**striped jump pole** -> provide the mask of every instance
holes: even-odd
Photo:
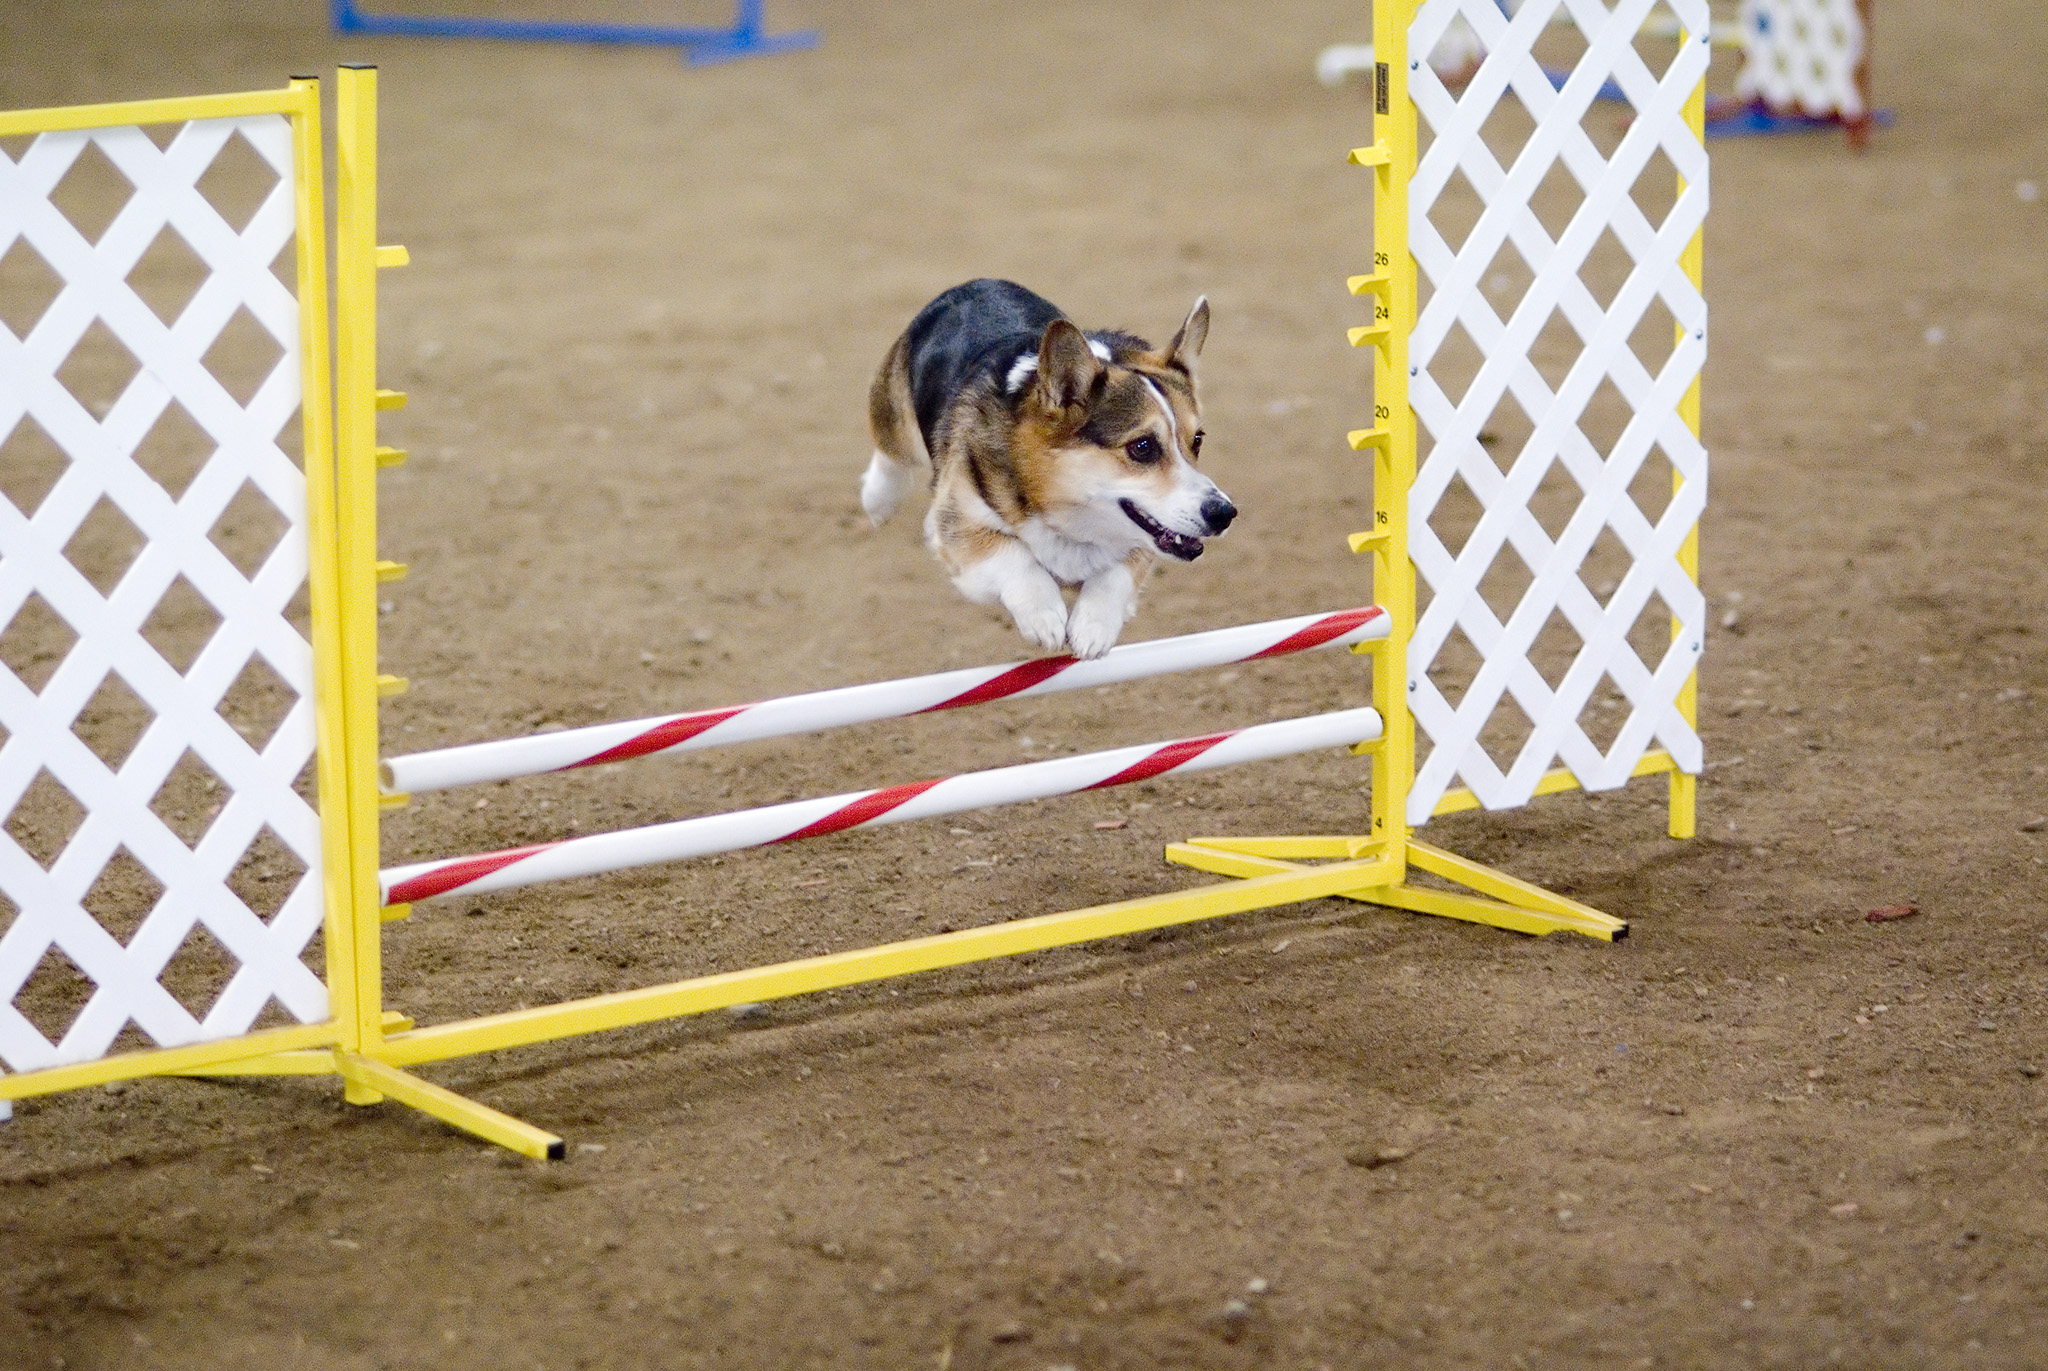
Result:
[[[1118,646],[1095,661],[1060,655],[1003,666],[983,667],[809,693],[755,703],[452,747],[390,758],[382,764],[382,782],[386,791],[416,793],[589,766],[659,754],[774,738],[1015,698],[1030,697],[1385,638],[1390,624],[1383,609],[1368,606]]]
[[[1379,712],[1367,707],[1263,724],[1209,736],[1109,750],[847,794],[678,821],[484,854],[395,867],[379,873],[384,901],[389,906],[452,893],[481,893],[825,835],[830,833],[1128,784],[1172,773],[1194,772],[1378,739],[1382,726]]]

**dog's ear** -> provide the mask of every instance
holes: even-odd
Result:
[[[1210,317],[1208,301],[1205,295],[1198,298],[1189,315],[1166,349],[1166,364],[1179,368],[1192,377],[1195,370],[1195,360],[1199,355],[1206,340]]]
[[[1074,409],[1086,402],[1103,374],[1102,364],[1077,326],[1065,318],[1057,318],[1048,324],[1042,336],[1039,350],[1036,386],[1048,408],[1056,412]]]

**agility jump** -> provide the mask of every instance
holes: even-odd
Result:
[[[751,741],[1136,680],[1208,666],[1280,657],[1319,647],[1353,645],[1386,637],[1386,616],[1374,606],[1121,646],[1092,662],[1065,656],[806,694],[753,704],[452,748],[390,759],[382,767],[387,792],[437,789]],[[384,902],[390,906],[450,893],[473,894],[1025,801],[1375,740],[1382,724],[1376,711],[1365,708],[1269,724],[1198,738],[1133,747],[474,856],[413,864],[380,873]]]
[[[0,840],[0,890],[20,909],[0,948],[0,1101],[148,1074],[339,1076],[351,1104],[395,1100],[531,1157],[562,1156],[563,1139],[410,1074],[422,1064],[1330,896],[1529,932],[1621,938],[1627,923],[1416,838],[1433,815],[1669,772],[1672,835],[1690,835],[1699,750],[1692,719],[1703,610],[1694,577],[1706,464],[1696,436],[1706,319],[1697,288],[1707,169],[1700,131],[1706,0],[1668,0],[1696,39],[1655,72],[1632,49],[1651,0],[1575,7],[1590,47],[1561,89],[1534,60],[1533,35],[1564,0],[1528,0],[1511,24],[1489,0],[1393,0],[1375,7],[1376,137],[1350,157],[1374,176],[1374,268],[1350,281],[1373,311],[1351,340],[1373,352],[1374,422],[1350,440],[1372,462],[1373,522],[1350,545],[1373,558],[1377,606],[1124,646],[1093,662],[1055,658],[389,759],[380,791],[377,701],[407,687],[377,663],[377,586],[405,572],[376,555],[376,472],[405,458],[377,441],[377,417],[407,398],[376,386],[376,273],[408,258],[376,240],[375,69],[343,68],[337,83],[334,350],[329,362],[319,93],[309,80],[285,92],[0,115],[0,135],[40,134],[21,161],[0,166],[0,253],[25,229],[49,232],[67,289],[27,341],[0,337],[0,416],[36,413],[53,433],[78,435],[71,480],[90,480],[86,452],[117,468],[128,454],[91,446],[167,400],[166,376],[264,471],[294,528],[243,596],[202,551],[191,575],[229,621],[213,642],[246,650],[256,630],[236,616],[275,611],[309,586],[312,635],[277,644],[303,706],[254,763],[228,747],[217,770],[290,777],[314,756],[320,801],[288,835],[303,866],[285,919],[263,928],[224,881],[248,811],[231,800],[188,863],[184,843],[126,798],[136,781],[92,772],[67,731],[105,658],[85,631],[101,620],[132,636],[132,576],[99,602],[59,555],[88,492],[67,490],[27,517],[1,500],[0,619],[12,619],[34,586],[78,621],[83,642],[40,690],[0,670],[0,809],[46,772],[90,804],[86,823],[50,869]],[[1340,745],[1370,757],[1370,808],[1358,833],[1194,838],[1167,848],[1168,861],[1231,878],[1215,884],[427,1027],[384,1007],[381,928],[417,899],[575,875]],[[1327,715],[472,857],[379,870],[378,814],[420,790],[915,714],[1336,645],[1372,656],[1372,704]],[[260,302],[287,355],[260,401],[225,409],[195,364],[209,334],[181,323],[175,344],[194,355],[142,373],[94,437],[45,383],[95,315],[151,339],[147,307],[126,300],[125,265],[76,248],[37,206],[87,137],[133,158],[160,154],[135,124],[185,123],[163,153],[189,186],[224,139],[245,131],[279,170],[298,243],[296,301]],[[1533,625],[1556,610],[1586,643],[1573,671],[1614,680],[1630,700],[1629,725],[1603,750],[1579,726],[1587,689],[1546,681],[1526,659]],[[124,948],[93,921],[82,894],[118,844],[190,893],[158,905]],[[170,1008],[154,977],[196,921],[243,961],[234,990],[201,1019]],[[76,1024],[53,1043],[16,1009],[24,984],[47,957],[67,957],[95,983]],[[159,714],[203,741],[218,736],[217,694],[172,681],[123,640]],[[1495,56],[1458,100],[1408,51],[1427,52],[1461,15]],[[1613,452],[1592,454],[1577,425],[1586,392],[1608,375],[1644,419]],[[1588,343],[1566,384],[1553,392],[1527,362],[1533,328],[1559,309]],[[1639,266],[1610,306],[1592,301],[1575,277],[1590,242],[1610,223]],[[1479,137],[1485,104],[1511,85],[1538,123],[1512,169],[1498,166]],[[1471,274],[1511,236],[1538,278],[1504,321],[1477,292]],[[1535,476],[1561,460],[1587,492],[1573,526],[1552,540],[1525,508]],[[1445,243],[1426,215],[1454,165],[1496,209],[1460,244]],[[1559,159],[1589,192],[1569,231],[1553,242],[1528,209],[1530,188]],[[1453,470],[1483,495],[1491,515],[1453,556],[1427,522]],[[1507,388],[1536,422],[1536,435],[1504,473],[1471,436]],[[1454,317],[1498,362],[1454,404],[1437,373],[1434,350]],[[1603,604],[1577,579],[1591,531],[1614,528],[1638,562]],[[1482,668],[1454,707],[1430,677],[1434,654],[1453,622],[1482,650]],[[1485,562],[1510,544],[1535,580],[1504,623],[1475,592]],[[1640,112],[1618,150],[1603,154],[1580,129],[1589,104],[1612,79]],[[1652,375],[1620,346],[1653,297],[1675,318],[1679,343]],[[1660,147],[1684,177],[1676,206],[1649,224],[1625,194]],[[1672,457],[1674,498],[1653,520],[1629,504],[1625,487],[1654,441]],[[1497,766],[1480,741],[1487,716],[1510,694],[1537,727],[1510,766]],[[1642,663],[1621,635],[1654,593],[1673,614],[1668,648]],[[295,407],[303,408],[307,479],[271,453]],[[142,217],[117,220],[100,249],[142,232],[162,176],[135,174]],[[273,284],[276,205],[241,277]],[[129,491],[155,534],[170,505],[138,484]],[[158,1047],[111,1051],[130,1017]],[[295,1024],[252,1031],[258,1010],[274,1000]],[[179,546],[204,544],[212,510],[193,529],[161,528]],[[301,960],[313,932],[325,935],[323,977]],[[1418,744],[1427,735],[1430,767],[1418,786]],[[1437,135],[1419,156],[1418,115]],[[1419,583],[1435,595],[1418,619]]]

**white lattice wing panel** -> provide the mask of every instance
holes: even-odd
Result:
[[[1707,210],[1707,153],[1685,123],[1684,103],[1707,70],[1709,21],[1705,0],[1668,0],[1691,37],[1658,72],[1637,51],[1654,0],[1527,0],[1510,19],[1490,0],[1426,0],[1410,27],[1410,52],[1427,52],[1459,18],[1477,31],[1488,56],[1457,97],[1425,64],[1410,63],[1411,94],[1432,137],[1411,186],[1410,245],[1430,292],[1411,337],[1411,401],[1430,446],[1410,495],[1410,553],[1429,598],[1410,645],[1410,705],[1428,749],[1418,765],[1407,817],[1421,825],[1450,787],[1463,783],[1490,809],[1524,804],[1547,769],[1561,761],[1588,790],[1622,785],[1646,752],[1661,745],[1689,772],[1700,765],[1700,742],[1676,703],[1702,648],[1704,600],[1677,558],[1707,496],[1705,452],[1682,418],[1679,405],[1706,356],[1706,305],[1680,263]],[[1627,96],[1635,114],[1611,152],[1602,152],[1586,126],[1594,100],[1610,80]],[[1430,522],[1454,481],[1464,484],[1482,508],[1476,524],[1455,553]],[[1562,16],[1581,34],[1586,50],[1558,87],[1546,75],[1535,45]],[[1488,118],[1505,98],[1519,101],[1535,127],[1505,168],[1487,142]],[[1602,235],[1612,235],[1633,265],[1604,306],[1581,274]],[[1555,238],[1531,203],[1554,167],[1563,167],[1583,199]],[[1553,315],[1566,321],[1579,349],[1559,385],[1547,381],[1531,352]],[[1461,242],[1451,243],[1430,215],[1457,174],[1483,205]],[[1629,344],[1656,302],[1683,334],[1653,375]],[[1686,185],[1657,223],[1646,216],[1633,193],[1659,153]],[[1631,416],[1604,454],[1582,425],[1589,404],[1603,385],[1620,394]],[[1581,644],[1554,685],[1531,660],[1532,644],[1557,615]],[[1480,593],[1481,580],[1501,557],[1519,561],[1530,582],[1504,621]],[[1660,452],[1683,483],[1653,518],[1629,493],[1651,455]],[[1476,650],[1480,661],[1454,705],[1431,672],[1455,631]],[[1577,505],[1554,538],[1530,505],[1553,467],[1569,475]],[[1486,449],[1488,423],[1506,403],[1526,415],[1533,431],[1504,469]],[[1627,701],[1628,715],[1605,748],[1583,726],[1590,700],[1603,679]],[[1681,627],[1667,650],[1644,661],[1628,638],[1655,598]],[[1603,536],[1620,542],[1631,562],[1604,597],[1581,578],[1588,554]],[[1455,325],[1483,357],[1461,395],[1451,395],[1438,357]],[[1504,766],[1480,736],[1508,700],[1525,716],[1530,730]],[[1499,284],[1482,279],[1508,248],[1532,278],[1503,318],[1492,303]]]
[[[1758,101],[1780,112],[1856,119],[1867,112],[1860,75],[1865,59],[1866,30],[1858,0],[1743,0],[1739,15],[1744,61],[1736,79],[1736,92],[1741,99]]]
[[[299,409],[302,382],[297,301],[272,268],[294,236],[293,126],[280,115],[189,122],[162,148],[136,127],[42,135],[14,162],[0,155],[0,255],[25,242],[63,283],[26,337],[0,327],[0,437],[32,419],[69,461],[32,514],[0,498],[0,626],[10,625],[33,601],[53,613],[77,639],[38,691],[13,670],[0,670],[0,812],[33,829],[49,819],[18,809],[34,787],[46,798],[53,783],[82,816],[55,854],[32,855],[13,827],[0,841],[0,888],[14,912],[0,940],[0,1061],[15,1072],[99,1058],[131,1022],[159,1046],[232,1037],[247,1031],[272,1000],[301,1023],[328,1017],[327,990],[302,959],[323,918],[319,817],[297,788],[314,751],[312,650],[291,616],[308,574],[305,478],[279,443]],[[88,240],[50,198],[89,147],[95,147],[133,190],[96,240]],[[167,325],[129,282],[138,262],[168,227],[203,265],[203,280]],[[176,496],[137,460],[137,451],[174,402],[216,448]],[[141,548],[105,595],[66,554],[88,517],[109,504],[141,535]],[[90,332],[104,328],[139,368],[102,415],[67,388],[65,365]],[[202,192],[202,179],[238,137],[277,178],[238,230]],[[116,679],[148,708],[148,724],[113,766],[78,731],[98,689]],[[96,884],[123,850],[146,870],[161,892],[122,937],[89,909]],[[179,586],[193,591],[219,623],[182,671],[150,641],[151,620]],[[244,403],[215,373],[208,356],[236,318],[251,320],[277,354]],[[55,1042],[31,1016],[22,994],[39,969],[65,959],[91,988]],[[291,699],[260,737],[246,736],[222,711],[249,672],[276,681]],[[213,535],[252,500],[279,531],[247,575]],[[261,843],[282,862],[290,888],[263,918],[232,887]],[[189,1006],[162,979],[175,959],[210,941],[203,954],[222,964],[203,1003]],[[165,788],[182,766],[209,778],[218,813],[165,815]]]

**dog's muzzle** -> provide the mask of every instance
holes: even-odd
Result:
[[[1170,529],[1152,517],[1132,500],[1125,498],[1118,503],[1126,515],[1150,537],[1160,552],[1183,561],[1193,561],[1201,555],[1203,548],[1200,537]],[[1226,500],[1220,500],[1221,510],[1213,515],[1211,511],[1216,501],[1206,502],[1202,510],[1205,523],[1213,534],[1221,532],[1235,516],[1235,508]]]

